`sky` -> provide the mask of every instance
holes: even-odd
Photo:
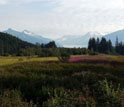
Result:
[[[11,28],[19,31],[28,30],[44,36],[50,38],[54,39],[59,38],[66,35],[76,35],[74,36],[82,35],[88,32],[98,32],[102,34],[104,34],[112,32],[117,30],[124,29],[124,0],[0,0],[0,31],[7,30],[5,29]]]

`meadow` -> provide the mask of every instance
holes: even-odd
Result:
[[[39,57],[1,57],[0,60],[0,103],[1,107],[124,107],[124,56],[98,55],[93,56],[85,55],[78,55],[76,56],[71,56],[71,59],[67,62],[62,63],[55,57],[37,58]]]
[[[56,61],[59,59],[56,57],[40,57],[34,56],[30,57],[32,56],[26,56],[28,57],[25,56],[21,57],[23,56],[19,57],[15,56],[15,57],[8,56],[8,57],[1,56],[0,59],[0,66],[9,65],[20,63],[28,62],[37,61],[43,61],[41,62],[50,61]]]
[[[9,56],[5,57],[7,56],[0,56],[0,66],[10,65],[19,63],[30,62],[37,61],[41,62],[54,61],[58,61],[58,58],[56,57],[44,57],[30,56],[22,56],[16,57],[18,56],[13,57]],[[76,61],[83,60],[98,60],[96,59],[100,60],[98,59],[102,60],[105,59],[111,61],[115,60],[116,61],[124,62],[124,57],[122,56],[118,56],[106,55],[102,54],[104,55],[100,54],[102,55],[92,55],[94,56],[86,55],[72,55],[70,61],[73,60],[71,61],[76,60]]]

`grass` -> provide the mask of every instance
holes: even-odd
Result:
[[[81,62],[82,63],[62,63],[56,62],[58,59],[55,57],[40,58],[36,57],[1,57],[0,60],[0,64],[2,69],[0,69],[0,106],[4,104],[5,107],[13,106],[18,107],[23,107],[21,106],[17,106],[14,104],[27,105],[24,107],[35,107],[36,104],[37,106],[38,107],[62,107],[60,106],[69,107],[123,107],[124,105],[124,90],[123,92],[124,86],[124,66],[122,65],[113,66],[113,65],[108,63],[106,64],[96,64],[90,63],[86,64]],[[81,55],[83,56],[71,56],[74,57],[81,57],[90,58],[90,57],[95,59],[98,58],[105,58],[109,60],[123,61],[124,57],[122,56],[99,55],[91,56],[85,55],[87,56]],[[53,61],[50,64],[49,61]],[[47,61],[49,62],[44,62]],[[14,95],[12,94],[15,93]],[[33,106],[28,106],[31,105]]]
[[[25,56],[21,57],[12,57],[8,56],[10,57],[0,57],[0,66],[10,65],[18,63],[30,62],[37,61],[41,62],[50,61],[58,61],[58,58],[56,57],[35,57],[37,56],[31,57],[23,57]],[[74,55],[70,57],[77,57],[90,58],[94,58],[92,59],[99,58],[99,59],[102,58],[106,58],[108,60],[114,60],[124,62],[124,56],[119,56],[105,55],[96,55],[92,56],[88,55]]]
[[[57,57],[42,57],[44,58],[40,57],[0,57],[0,66],[11,65],[11,64],[22,63],[26,62],[39,61],[43,61],[41,62],[48,61],[57,61],[58,60]]]

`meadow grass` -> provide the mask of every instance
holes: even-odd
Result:
[[[68,62],[70,63],[55,62],[58,60],[57,57],[38,58],[39,57],[1,57],[0,60],[1,65],[0,70],[0,106],[10,107],[23,107],[22,105],[26,105],[24,107],[64,107],[83,107],[123,107],[124,105],[124,90],[123,92],[124,86],[124,67],[123,65],[119,63],[118,65],[114,64],[114,66],[110,63],[103,64],[99,63],[98,64],[90,63],[76,63]],[[112,60],[123,61],[123,56],[98,55],[92,56],[86,55],[82,55],[80,56],[70,56],[73,57],[88,57],[87,59],[90,57],[95,59],[98,58],[100,59],[105,58],[109,60]],[[20,104],[20,106],[16,106],[16,104]],[[4,63],[1,62],[3,61]],[[120,84],[119,86],[117,85]]]
[[[0,66],[10,65],[18,63],[31,62],[36,61],[43,62],[47,61],[45,62],[50,61],[58,61],[58,58],[56,57],[39,57],[35,56],[29,57],[22,56],[18,57],[17,56],[13,57],[10,56],[6,57],[1,56],[0,59]],[[106,58],[106,59],[111,61],[114,60],[124,62],[124,56],[119,56],[105,55],[92,55],[94,56],[88,55],[73,55],[70,57],[74,57],[89,58],[100,58],[98,59],[102,58]]]
[[[43,62],[46,61],[56,61],[59,59],[56,57],[26,57],[22,56],[24,57],[0,57],[0,66],[11,65],[11,64],[22,63],[26,62],[39,61]]]

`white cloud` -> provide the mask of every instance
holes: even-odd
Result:
[[[7,0],[0,0],[0,5],[3,5],[7,3]]]
[[[19,30],[28,29],[53,38],[65,35],[70,35],[68,34],[75,35],[81,35],[87,32],[92,31],[96,31],[104,33],[105,32],[109,32],[120,29],[124,27],[124,1],[122,0],[5,0],[0,0],[0,4],[4,4],[7,3],[12,5],[13,4],[29,3],[36,2],[41,3],[41,4],[38,8],[36,3],[36,7],[32,7],[32,10],[28,9],[28,7],[26,7],[27,11],[20,6],[16,11],[17,12],[10,11],[9,10],[7,14],[4,13],[4,15],[0,15],[1,18],[0,23],[4,26],[3,28],[9,27],[13,27]],[[44,12],[40,11],[39,12],[39,8],[43,6],[41,2],[46,2],[49,6],[45,9],[48,9],[51,2],[56,3],[57,1],[56,7],[51,11]],[[32,11],[36,10],[35,11],[35,12]],[[31,11],[33,12],[28,12]]]

